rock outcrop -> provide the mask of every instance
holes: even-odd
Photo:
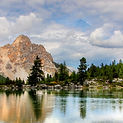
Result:
[[[20,36],[16,38],[16,39],[12,44],[8,44],[2,47],[0,47],[0,74],[6,77],[8,77],[13,80],[20,77],[23,80],[27,80],[27,76],[28,76],[30,72],[30,68],[31,68],[37,55],[38,55],[42,62],[43,66],[43,70],[45,74],[45,75],[50,74],[50,75],[54,75],[56,68],[53,62],[53,58],[52,58],[51,54],[48,53],[42,45],[34,44],[32,44],[30,40],[27,36],[21,35]]]

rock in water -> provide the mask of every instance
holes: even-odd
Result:
[[[32,44],[30,40],[27,36],[21,35],[20,36],[16,38],[16,39],[11,45],[9,44],[2,47],[0,47],[0,74],[6,77],[8,77],[13,80],[20,77],[23,80],[27,80],[27,76],[29,75],[30,71],[31,68],[37,55],[38,55],[42,62],[43,66],[43,70],[45,74],[45,77],[48,73],[49,74],[53,76],[56,70],[56,68],[53,62],[53,59],[50,53],[48,53],[42,45],[34,44]]]

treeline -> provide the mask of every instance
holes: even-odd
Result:
[[[123,64],[122,60],[119,60],[119,61],[117,64],[115,60],[109,65],[104,65],[103,63],[99,66],[97,66],[93,64],[92,63],[90,67],[86,67],[88,66],[86,62],[86,59],[83,57],[84,58],[80,59],[80,64],[78,68],[78,72],[72,71],[74,72],[70,73],[65,63],[59,65],[59,69],[57,73],[56,72],[54,77],[49,76],[46,78],[46,82],[50,82],[54,81],[57,82],[61,82],[63,84],[67,84],[71,83],[71,82],[76,84],[79,83],[83,85],[83,82],[86,80],[90,80],[94,79],[101,80],[105,82],[106,80],[111,83],[112,82],[114,78],[119,78],[123,79]]]
[[[58,68],[58,70],[53,77],[51,75],[47,75],[46,79],[43,74],[42,67],[41,62],[40,64],[40,59],[37,57],[36,61],[34,62],[34,66],[32,67],[32,71],[31,75],[28,80],[29,84],[33,84],[39,82],[39,83],[52,84],[58,84],[65,85],[70,83],[79,84],[83,85],[83,84],[85,80],[97,79],[104,81],[108,80],[110,83],[115,78],[123,78],[123,64],[121,59],[117,64],[115,60],[109,65],[104,65],[102,62],[101,66],[97,66],[93,64],[89,67],[88,66],[85,58],[84,57],[80,59],[80,65],[78,66],[78,70],[76,73],[75,71],[71,72],[67,67],[65,62],[60,64],[57,64]],[[37,71],[37,74],[34,74],[35,71]],[[41,66],[40,68],[35,66]],[[37,78],[37,80],[35,79],[31,79],[33,78]],[[38,75],[37,77],[34,75]],[[36,64],[38,63],[39,65]]]
[[[8,77],[3,77],[5,76],[0,75],[0,85],[12,85],[20,87],[23,87],[21,86],[25,83],[23,79],[22,81],[20,78],[17,78],[14,80],[9,79]]]
[[[81,84],[82,86],[85,80],[90,80],[95,79],[105,81],[107,80],[108,81],[111,83],[114,78],[119,78],[123,79],[123,63],[121,59],[117,64],[115,60],[109,65],[104,65],[103,63],[99,66],[97,66],[93,64],[92,65],[88,67],[86,60],[84,57],[80,59],[80,65],[78,66],[78,70],[76,73],[75,71],[71,72],[67,67],[65,62],[60,64],[56,64],[58,68],[58,69],[54,76],[47,74],[46,78],[42,69],[43,67],[40,58],[39,59],[38,55],[34,61],[34,64],[31,69],[31,72],[28,77],[27,82],[25,82],[19,78],[19,79],[14,80],[10,80],[8,77],[6,78],[2,76],[0,76],[0,84],[3,85],[12,85],[10,84],[20,87],[25,83],[30,85],[45,84],[52,85],[56,84],[65,85],[72,83],[77,84]]]
[[[115,59],[110,65],[104,65],[102,62],[101,66],[96,66],[93,64],[89,67],[87,71],[88,77],[88,79],[97,78],[98,79],[109,80],[109,82],[113,82],[111,81],[115,78],[119,78],[123,79],[123,66],[122,59],[121,61],[120,59],[118,63],[116,63]]]

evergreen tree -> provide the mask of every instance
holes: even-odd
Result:
[[[119,78],[123,78],[123,64],[122,66],[119,70]]]
[[[59,80],[59,76],[58,72],[55,72],[54,79],[54,81],[58,82]]]
[[[34,65],[32,67],[31,72],[28,78],[28,83],[31,85],[35,85],[41,81],[44,80],[44,73],[42,69],[42,64],[40,58],[39,59],[38,55],[34,61]]]
[[[13,81],[8,78],[10,77],[7,77],[6,80],[6,85],[14,84],[14,82],[11,82]]]
[[[97,76],[96,73],[97,75],[97,67],[93,64],[92,64],[89,69],[88,71],[90,72],[90,77],[93,78]]]
[[[119,61],[118,67],[117,65],[119,72],[118,73],[118,77],[121,78],[123,78],[123,66],[121,58]]]
[[[64,64],[60,64],[59,69],[59,81],[63,81],[67,82],[68,76],[69,78],[68,70],[66,66],[66,65],[65,61]]]
[[[6,78],[1,75],[0,76],[0,85],[2,85],[6,84]]]
[[[22,86],[24,83],[24,81],[20,79],[20,76],[18,80],[18,78],[16,78],[15,83],[18,88],[22,88]]]
[[[87,73],[86,69],[87,69],[86,59],[84,57],[80,59],[80,64],[78,70],[78,75],[80,84],[84,85],[83,84],[83,83],[87,77]]]
[[[103,81],[108,80],[110,81],[108,82],[113,82],[111,81],[115,78],[123,78],[123,65],[122,60],[119,60],[119,64],[118,62],[117,65],[115,60],[109,65],[105,65],[102,63],[100,67],[98,66],[91,65],[90,68],[89,67],[87,72],[88,74],[88,78],[91,78],[89,77],[94,78],[102,79]]]
[[[76,84],[77,82],[77,75],[75,71],[74,70],[70,76],[70,81]]]
[[[44,80],[48,83],[50,83],[53,79],[51,75],[47,74],[47,78]]]
[[[112,62],[112,66],[113,78],[118,78],[118,71],[116,63],[115,65],[115,60]]]

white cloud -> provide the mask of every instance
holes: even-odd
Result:
[[[65,59],[65,58],[70,59],[68,58],[72,59],[74,55],[73,55],[76,51],[77,53],[81,50],[79,48],[83,46],[83,45],[85,46],[87,42],[87,38],[85,34],[86,33],[84,33],[80,31],[69,28],[64,27],[63,25],[57,24],[51,24],[53,25],[49,26],[40,33],[41,34],[36,35],[32,35],[29,37],[37,38],[37,40],[42,41],[39,43],[42,43],[46,48],[46,49],[54,55],[56,56],[55,59],[61,59],[66,60]],[[64,55],[64,59],[63,59],[63,55]]]
[[[10,25],[8,21],[5,17],[0,17],[0,37],[4,37],[9,34]]]
[[[35,28],[36,25],[41,23],[42,19],[37,17],[34,13],[30,13],[29,15],[24,15],[18,16],[20,17],[16,19],[15,23],[13,23],[12,28],[13,31],[16,32],[25,32],[30,30],[31,29]]]
[[[78,31],[71,28],[66,28],[65,26],[58,24],[54,24],[56,23],[52,24],[48,26],[47,27],[47,28],[42,31],[41,34],[37,35],[33,35],[30,37],[35,37],[39,38],[43,40],[47,40],[45,41],[49,40],[52,41],[50,40],[57,41],[55,40],[59,41],[59,40],[63,42],[65,42],[69,40],[70,42],[71,38],[73,41],[73,38],[76,42],[76,40],[79,41],[81,40],[84,41],[88,38],[86,37],[84,32]]]
[[[44,9],[47,11],[48,8],[51,12],[53,15],[54,13],[60,16],[62,16],[61,13],[67,13],[68,15],[69,16],[81,18],[89,18],[89,22],[95,21],[95,25],[98,21],[98,23],[102,23],[100,21],[108,22],[113,21],[118,21],[122,22],[123,18],[123,1],[121,0],[84,0],[1,0],[1,2],[0,6],[2,7],[6,7],[6,11],[11,10],[11,8],[14,8],[15,10],[19,8],[19,10],[24,10],[24,9],[30,12],[35,11],[36,11],[41,14],[43,13],[40,13],[40,10]],[[19,7],[20,5],[21,7],[21,8]],[[98,18],[95,17],[99,16],[98,17]]]
[[[97,60],[105,58],[104,61],[106,61],[106,59],[110,59],[110,61],[114,59],[123,58],[122,51],[123,53],[123,31],[122,33],[123,26],[123,22],[122,24],[123,18],[123,1],[121,0],[93,0],[31,0],[27,1],[17,0],[2,0],[0,6],[0,15],[3,15],[0,18],[0,44],[4,44],[8,43],[8,37],[12,38],[11,39],[11,43],[19,34],[25,34],[32,38],[33,43],[35,42],[43,44],[49,52],[53,55],[54,59],[60,62],[65,60],[70,63],[74,63],[84,56],[89,59],[90,62],[93,62],[94,59],[98,59]],[[77,25],[73,22],[80,19],[84,20],[90,24],[89,29],[84,32],[80,30],[77,30],[77,27],[73,28],[70,28],[70,24]],[[65,22],[69,22],[68,26]],[[81,30],[84,28],[80,26]],[[87,34],[90,33],[90,35]]]
[[[46,48],[49,52],[55,51],[57,48],[57,51],[60,47],[61,43],[57,42],[45,42],[44,44]]]
[[[28,0],[24,2],[26,2],[26,3],[32,6],[34,6],[34,4],[41,5],[45,4],[45,0]]]
[[[123,48],[123,33],[119,30],[113,30],[113,26],[109,24],[106,24],[102,27],[98,28],[90,34],[90,43],[92,43],[94,45],[101,46],[99,47],[116,48]]]
[[[79,63],[79,59],[84,56],[85,57],[88,59],[89,63],[91,63],[96,61],[100,64],[104,59],[106,64],[107,61],[108,63],[115,59],[118,60],[123,58],[122,55],[123,49],[121,48],[116,48],[112,49],[112,48],[105,47],[103,48],[104,43],[101,44],[102,38],[104,38],[104,36],[108,36],[111,35],[112,37],[113,26],[110,24],[106,24],[101,28],[97,29],[96,31],[91,34],[91,42],[88,41],[89,37],[86,33],[70,28],[66,28],[65,26],[58,24],[50,24],[52,25],[48,26],[43,30],[42,30],[40,34],[31,35],[29,36],[39,42],[36,43],[40,43],[43,44],[48,51],[52,54],[56,62],[62,62],[65,60],[68,64],[69,65],[73,64],[77,64]],[[115,45],[112,40],[112,46]],[[97,38],[99,39],[101,40],[97,40]],[[116,34],[119,35],[121,34]],[[106,43],[105,45],[107,45]],[[107,31],[104,31],[105,30]],[[112,39],[113,41],[113,38]]]
[[[8,43],[7,41],[9,37],[14,36],[14,37],[20,34],[24,34],[28,33],[26,34],[32,33],[37,30],[37,26],[38,28],[42,23],[42,18],[37,17],[35,13],[31,13],[28,15],[22,15],[17,18],[16,18],[13,20],[9,20],[8,18],[4,17],[0,17],[0,39],[1,41],[5,41],[6,39],[6,42],[0,42],[2,44]]]
[[[97,26],[104,23],[111,23],[109,22],[115,23],[115,24],[120,22],[120,25],[121,23],[123,28],[122,20],[123,21],[123,2],[122,0],[103,0],[58,0],[60,1],[52,0],[46,0],[45,4],[52,6],[50,9],[53,15],[55,12],[55,15],[60,16],[64,13],[68,15],[68,17],[79,19],[85,18],[94,28],[97,24]]]

